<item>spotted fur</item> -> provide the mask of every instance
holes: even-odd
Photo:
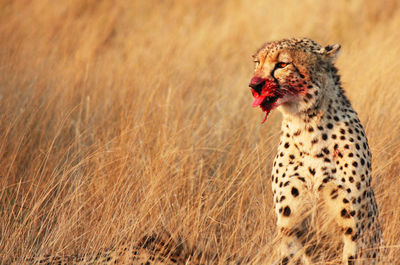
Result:
[[[283,40],[265,43],[253,56],[256,63],[254,80],[271,80],[288,96],[278,108],[283,113],[282,132],[272,171],[272,187],[278,230],[281,240],[279,251],[281,264],[300,262],[304,264],[314,264],[323,253],[316,255],[320,244],[315,239],[315,227],[312,227],[314,216],[321,214],[327,219],[331,219],[337,227],[334,234],[339,235],[342,247],[341,256],[344,264],[375,264],[381,237],[381,231],[378,220],[378,212],[371,183],[371,155],[365,133],[356,113],[353,109],[342,88],[337,70],[333,63],[340,49],[340,45],[335,45],[323,47],[309,39],[283,39]],[[259,82],[249,85],[254,88]]]
[[[74,264],[78,265],[97,264],[107,265],[116,264],[130,264],[153,265],[194,264],[201,265],[201,254],[190,251],[184,247],[183,243],[178,243],[172,240],[170,236],[166,234],[162,234],[162,236],[159,235],[145,236],[137,245],[133,246],[124,243],[122,246],[108,249],[94,253],[84,255],[80,254],[60,256],[61,255],[47,255],[26,259],[23,264],[69,265]],[[22,264],[20,263],[12,263],[15,264]]]

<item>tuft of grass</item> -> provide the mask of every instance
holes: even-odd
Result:
[[[337,64],[342,76],[343,85],[366,130],[373,155],[373,184],[378,203],[387,251],[382,262],[400,263],[400,214],[399,210],[400,171],[400,103],[398,74],[400,49],[399,44],[400,6],[397,0],[376,1],[366,0],[325,2],[316,0],[298,1],[173,1],[42,1],[1,1],[0,6],[0,243],[0,263],[18,262],[31,255],[89,253],[115,245],[127,239],[134,244],[145,235],[165,231],[188,246],[221,264],[228,259],[234,261],[246,260],[268,262],[275,247],[275,224],[270,187],[271,162],[278,142],[280,115],[276,112],[272,113],[265,125],[261,125],[262,113],[251,108],[251,97],[247,85],[252,73],[251,55],[263,42],[284,37],[309,37],[322,44],[341,43],[343,48]]]

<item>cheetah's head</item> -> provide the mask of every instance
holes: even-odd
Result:
[[[253,56],[255,64],[255,73],[249,84],[254,98],[252,106],[256,107],[260,106],[262,110],[267,113],[262,123],[264,123],[270,111],[281,105],[293,109],[297,112],[303,111],[310,108],[322,94],[318,89],[326,78],[326,74],[333,66],[333,61],[336,57],[341,46],[337,44],[323,47],[309,39],[284,39],[279,41],[271,42],[264,44]]]

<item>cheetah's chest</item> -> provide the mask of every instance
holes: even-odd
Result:
[[[350,195],[349,200],[358,197],[370,184],[370,163],[371,159],[367,142],[362,127],[357,123],[352,124],[346,120],[337,123],[333,123],[329,120],[326,121],[322,119],[318,124],[296,122],[292,120],[289,122],[284,122],[282,128],[282,134],[272,170],[272,186],[275,203],[279,201],[282,196],[287,197],[282,193],[288,193],[287,189],[295,185],[298,189],[305,190],[313,197],[312,200],[317,199],[319,192],[327,183],[334,182]]]

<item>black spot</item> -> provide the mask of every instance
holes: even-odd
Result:
[[[363,165],[365,164],[365,161],[362,157],[360,161],[362,166]]]
[[[359,164],[355,161],[351,164],[355,167],[359,166],[357,165]]]
[[[357,142],[355,146],[358,151],[360,148],[360,146]]]
[[[318,248],[319,247],[315,244],[312,245],[306,248],[305,253],[308,256],[314,256]],[[297,264],[299,264],[298,262]]]
[[[328,129],[332,129],[333,127],[334,126],[330,123],[328,123],[327,126]]]
[[[322,135],[322,139],[325,140],[327,140],[328,137],[327,134],[323,133]]]
[[[347,210],[346,209],[342,209],[341,212],[341,216],[344,218],[350,218],[350,216]]]
[[[314,128],[313,127],[309,127],[308,130],[310,133],[314,131]]]
[[[332,134],[331,138],[332,136],[332,139],[336,139],[337,137],[337,135],[336,134]]]
[[[331,194],[329,195],[331,195],[331,199],[336,199],[338,196],[338,191],[339,190],[336,189],[332,190]]]
[[[283,215],[288,217],[289,215],[290,217],[291,211],[290,207],[286,206],[283,211]]]
[[[346,235],[352,234],[353,231],[352,228],[348,227],[350,228],[347,228],[346,232],[345,230],[345,234],[348,234]]]
[[[284,257],[286,258],[283,258],[281,264],[283,265],[287,265],[289,261],[288,257]]]
[[[288,182],[285,182],[283,186],[285,187],[289,185],[290,183],[290,181],[286,181]]]
[[[288,148],[290,145],[287,141],[284,145],[285,148]]]
[[[347,259],[350,259],[348,261],[348,265],[355,265],[355,261],[353,256],[351,256]]]
[[[298,230],[300,229],[296,229],[292,232],[295,232],[295,234],[297,238],[301,238],[305,233],[306,231],[304,229]]]
[[[291,191],[291,194],[295,197],[297,197],[299,194],[299,192],[297,188],[293,187]]]
[[[310,173],[314,176],[316,172],[314,171],[316,170],[310,167],[308,168]]]

